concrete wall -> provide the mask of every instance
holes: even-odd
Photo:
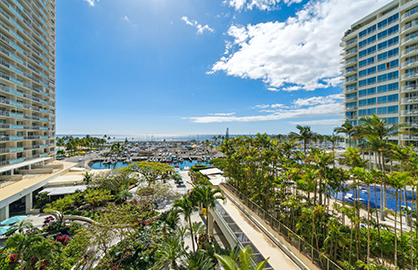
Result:
[[[0,176],[0,180],[15,181],[22,180],[22,175],[2,175],[4,176]]]
[[[63,164],[50,164],[46,165],[43,166],[41,165],[32,166],[32,169],[50,168],[55,169],[63,169],[64,165],[63,167]]]
[[[23,174],[46,174],[53,173],[53,168],[42,168],[38,169],[24,170],[18,170],[18,173]]]
[[[238,245],[238,242],[235,238],[235,237],[232,232],[229,232],[229,229],[226,227],[227,225],[223,223],[220,216],[211,209],[210,208],[209,212],[211,216],[212,216],[214,220],[218,225],[222,232],[222,233],[231,247],[232,248],[236,248],[234,247]]]

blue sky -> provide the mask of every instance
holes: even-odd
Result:
[[[56,41],[57,71],[57,134],[118,134],[122,135],[157,134],[183,135],[196,134],[224,134],[228,126],[231,134],[254,134],[258,132],[273,134],[286,134],[295,129],[296,124],[310,125],[314,131],[326,134],[331,133],[333,128],[341,124],[342,114],[340,79],[340,43],[343,33],[357,20],[388,2],[379,0],[334,0],[312,1],[290,0],[57,0],[57,37]]]

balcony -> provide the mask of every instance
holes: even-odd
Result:
[[[345,101],[346,102],[357,100],[357,97],[351,97],[347,98],[346,96]]]
[[[401,116],[407,116],[414,115],[418,115],[418,109],[416,110],[405,110],[401,111]]]
[[[406,135],[402,134],[401,136],[400,134],[401,140],[418,140],[418,136]]]
[[[33,130],[42,130],[47,131],[50,129],[47,127],[45,127],[33,125],[32,126],[28,125],[24,125],[8,124],[0,124],[0,129],[16,129]]]
[[[49,136],[12,136],[6,135],[4,136],[0,136],[0,141],[13,141],[30,140],[45,139],[49,139],[53,137]]]
[[[418,38],[418,33],[414,33],[416,34],[408,35],[410,36],[406,37],[401,40],[401,45],[405,45],[409,43],[413,43],[411,42],[415,40],[415,42]]]
[[[418,72],[410,74],[403,74],[401,77],[402,80],[413,78],[418,77]]]
[[[412,47],[408,49],[403,50],[401,54],[402,57],[409,54],[413,53],[418,52],[418,46],[413,46],[415,47]]]
[[[356,77],[350,77],[352,78],[348,77],[347,76],[345,83],[349,83],[357,81],[359,79]]]
[[[418,89],[418,86],[416,85],[412,86],[405,86],[401,87],[401,92],[407,92],[411,91],[416,90]]]
[[[418,66],[418,59],[413,60],[407,61],[402,62],[401,67],[401,69],[403,69],[407,67],[409,67]]]
[[[406,13],[401,16],[401,21],[402,21],[407,18],[413,15],[415,15],[414,17],[418,15],[418,7],[416,8],[415,8]]]
[[[353,106],[349,107],[345,107],[347,108],[344,110],[349,111],[357,110],[357,106]]]
[[[350,93],[355,92],[359,89],[356,88],[353,88],[347,89],[347,88],[342,92],[345,93]]]
[[[418,97],[413,97],[415,98],[402,98],[401,100],[401,104],[405,104],[418,103]]]
[[[418,29],[418,21],[416,20],[414,20],[412,21],[406,25],[401,28],[401,34],[404,34],[408,32],[412,32],[417,29]]]
[[[345,61],[345,65],[352,64],[350,63],[355,63],[359,60],[356,58],[352,59],[350,59]]]

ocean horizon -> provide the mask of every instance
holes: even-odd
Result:
[[[130,134],[130,135],[119,134],[57,134],[56,137],[60,137],[69,136],[82,138],[88,135],[92,137],[97,137],[102,138],[106,135],[106,136],[112,138],[107,141],[118,141],[127,139],[129,141],[164,141],[162,140],[171,141],[186,141],[197,140],[195,141],[209,140],[216,136],[225,136],[225,134],[195,134],[191,135],[179,134],[140,134],[134,135]],[[229,135],[233,137],[237,135]]]

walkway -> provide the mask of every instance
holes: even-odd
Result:
[[[226,202],[220,202],[220,203],[224,209],[240,228],[243,233],[260,253],[264,258],[269,258],[268,262],[273,269],[279,270],[299,270],[300,268],[293,263],[283,252],[280,248],[275,245],[264,233],[260,230],[236,207],[234,203],[229,200],[224,201]],[[193,188],[191,180],[186,171],[182,171],[181,174],[183,176],[183,180],[188,190]],[[200,219],[198,213],[194,213],[192,216],[192,220]]]

